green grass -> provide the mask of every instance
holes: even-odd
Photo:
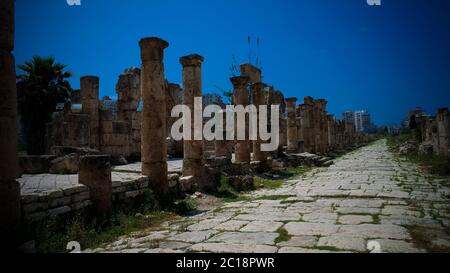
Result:
[[[409,155],[398,156],[401,160],[419,165],[426,171],[431,174],[442,176],[450,175],[450,161],[446,158],[441,156],[433,155],[424,155],[413,154]],[[408,141],[418,139],[414,131],[406,131],[398,136],[391,136],[387,137],[387,144],[390,150],[397,153],[397,146]]]
[[[267,189],[277,189],[283,186],[283,181],[281,180],[279,180],[265,179],[261,177],[255,177],[254,179],[255,187],[258,189],[262,189],[260,188]]]
[[[282,169],[272,170],[266,173],[265,174],[265,175],[279,178],[284,179],[282,178],[287,178],[306,175],[304,174],[312,169],[313,168],[305,166],[301,166],[299,167],[289,167]]]
[[[136,215],[138,214],[129,215],[122,213],[115,214],[109,220],[86,220],[85,215],[80,214],[65,220],[57,219],[48,220],[42,223],[35,229],[36,235],[36,245],[38,252],[45,253],[62,253],[67,252],[66,247],[67,243],[71,241],[76,241],[80,243],[83,249],[91,248],[95,248],[114,241],[119,237],[123,235],[128,235],[135,232],[157,227],[163,222],[174,218],[175,214],[168,212],[153,212],[143,215]]]
[[[285,242],[289,241],[292,237],[285,228],[281,227],[276,231],[279,235],[275,240],[275,242],[276,244],[281,242]]]

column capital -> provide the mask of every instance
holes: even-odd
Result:
[[[80,82],[99,82],[99,77],[97,76],[81,76],[80,78]]]
[[[294,97],[292,98],[286,98],[285,100],[287,104],[295,104],[298,100],[298,99]]]
[[[307,97],[304,97],[304,104],[308,105],[312,105],[314,104],[314,100],[313,97],[309,96],[305,96]]]
[[[164,56],[163,52],[165,48],[169,47],[169,43],[166,41],[156,37],[150,37],[148,38],[144,38],[139,41],[139,44],[141,48],[141,55],[142,61],[162,61]]]
[[[267,86],[266,84],[261,82],[256,82],[258,83],[253,83],[252,85],[252,89],[255,90],[261,90]]]
[[[234,88],[241,88],[248,84],[250,80],[250,78],[246,76],[238,76],[230,78],[230,80],[232,83]]]
[[[196,54],[192,54],[190,55],[184,56],[180,58],[180,63],[181,63],[183,67],[196,66],[201,66],[202,64],[205,60],[201,55]]]

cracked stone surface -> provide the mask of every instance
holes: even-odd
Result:
[[[327,168],[316,168],[303,176],[285,181],[282,187],[274,190],[261,190],[247,194],[249,200],[225,204],[214,210],[163,224],[158,230],[144,231],[138,239],[130,235],[97,250],[87,250],[87,252],[150,253],[191,252],[276,253],[370,252],[366,244],[376,242],[380,247],[382,252],[450,252],[450,236],[449,232],[450,214],[450,180],[446,178],[435,178],[420,172],[418,167],[412,163],[401,160],[389,152],[385,140],[380,140],[370,145],[349,153],[335,160],[335,164]]]

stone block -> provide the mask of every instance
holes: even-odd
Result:
[[[72,196],[72,202],[74,203],[89,199],[90,197],[90,192],[86,191],[84,192],[77,193],[73,195]]]
[[[48,173],[50,166],[50,162],[56,158],[56,156],[52,155],[44,155],[42,156],[19,156],[19,166],[21,170],[22,173],[27,174],[37,174]]]
[[[49,172],[53,174],[74,174],[78,173],[79,165],[79,155],[75,154],[71,154],[69,155],[57,158],[51,161],[50,166]]]
[[[70,212],[72,209],[68,206],[64,206],[53,209],[47,211],[47,212],[50,217],[53,217]]]
[[[88,188],[84,185],[80,185],[79,183],[79,185],[67,187],[67,188],[62,189],[64,193],[65,196],[69,196],[73,195],[77,193],[86,192],[88,191]]]
[[[22,210],[25,214],[29,214],[38,211],[42,211],[47,209],[48,208],[48,204],[47,203],[39,202],[34,202],[36,203],[32,203],[26,204],[22,206]]]
[[[38,222],[42,220],[47,216],[46,212],[35,212],[37,213],[26,214],[24,217],[25,222],[29,222],[30,223],[34,222]]]
[[[53,208],[63,206],[70,205],[72,200],[73,199],[69,196],[65,196],[67,197],[57,198],[50,201],[50,208]]]
[[[85,156],[81,157],[80,162],[79,183],[85,185],[89,188],[91,199],[97,212],[102,214],[111,212],[112,208],[112,191],[111,172],[110,157],[105,155],[97,155],[93,156]]]
[[[82,201],[79,202],[71,204],[72,210],[79,210],[87,207],[92,205],[92,201],[90,200],[86,200]]]

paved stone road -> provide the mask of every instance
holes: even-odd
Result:
[[[303,177],[287,181],[282,188],[275,190],[264,190],[252,193],[250,201],[228,203],[212,211],[191,217],[184,217],[164,224],[157,230],[140,232],[132,236],[124,237],[102,249],[87,251],[102,252],[150,253],[173,252],[250,252],[265,253],[342,252],[367,252],[367,244],[379,244],[382,252],[405,252],[450,251],[450,199],[450,181],[446,179],[434,179],[421,174],[415,165],[397,160],[387,149],[386,142],[382,140],[346,155],[339,159],[329,168],[315,169]],[[287,232],[288,236],[279,236]]]

